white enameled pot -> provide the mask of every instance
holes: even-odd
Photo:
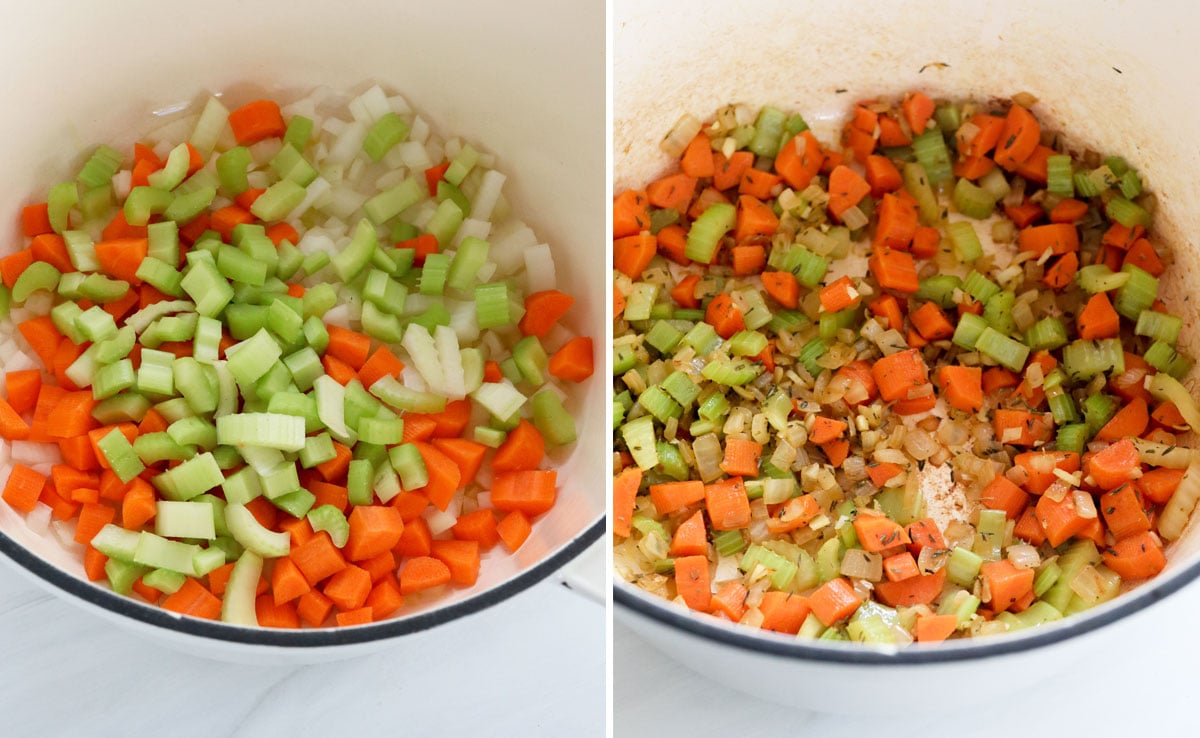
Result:
[[[555,254],[559,280],[578,298],[570,317],[579,332],[601,338],[605,333],[604,241],[605,123],[604,7],[577,8],[546,0],[498,4],[461,1],[418,3],[347,0],[328,3],[130,0],[100,4],[51,1],[8,5],[0,32],[1,96],[9,102],[0,122],[0,218],[8,250],[20,247],[20,207],[43,197],[47,186],[73,174],[90,148],[103,142],[127,148],[155,123],[150,113],[202,102],[209,94],[232,91],[246,102],[246,91],[294,97],[320,85],[357,92],[375,81],[403,95],[440,133],[462,136],[494,153],[508,179],[505,196]],[[599,375],[583,385],[570,408],[577,420],[579,443],[559,464],[560,502],[535,525],[531,537],[515,555],[488,553],[478,583],[408,614],[375,624],[346,629],[283,631],[253,630],[179,617],[86,582],[80,560],[64,554],[52,537],[32,534],[19,514],[0,503],[0,549],[8,560],[40,584],[145,635],[202,655],[259,662],[337,658],[367,651],[407,634],[455,621],[513,595],[553,573],[603,532],[607,394]]]
[[[1034,110],[1045,124],[1067,132],[1078,147],[1124,154],[1159,197],[1158,240],[1173,247],[1176,261],[1163,280],[1163,294],[1171,308],[1186,318],[1181,342],[1194,357],[1200,347],[1196,291],[1200,252],[1194,240],[1200,216],[1193,194],[1200,169],[1200,117],[1195,109],[1199,87],[1192,72],[1200,58],[1193,34],[1198,12],[1189,3],[1047,2],[814,2],[803,0],[640,2],[617,0],[614,13],[613,106],[614,193],[650,180],[670,166],[657,144],[684,112],[704,119],[725,103],[770,104],[801,112],[823,141],[833,141],[852,102],[920,89],[935,97],[1006,98],[1025,90],[1040,99]],[[1159,601],[1200,574],[1200,533],[1194,523],[1169,551],[1169,566],[1159,577],[1086,614],[1032,632],[890,652],[846,645],[797,642],[688,613],[619,581],[615,585],[616,615],[668,654],[730,686],[814,710],[892,713],[980,701],[1065,671],[1076,654],[1137,637],[1126,616]]]

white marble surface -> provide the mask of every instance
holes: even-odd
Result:
[[[1067,676],[1026,691],[1000,703],[964,711],[947,710],[936,715],[913,715],[889,719],[819,714],[760,700],[728,689],[672,661],[618,621],[614,626],[614,736],[618,738],[661,738],[670,734],[695,738],[739,736],[887,736],[891,738],[923,738],[952,735],[958,738],[1113,736],[1153,735],[1157,738],[1196,736],[1195,701],[1196,665],[1200,658],[1200,630],[1195,625],[1200,607],[1200,584],[1195,583],[1164,601],[1130,618],[1122,627],[1128,627],[1132,646],[1126,653],[1091,653]]]
[[[604,732],[605,608],[582,591],[603,580],[603,560],[593,554],[581,558],[575,570],[554,576],[507,601],[463,621],[401,639],[395,646],[359,659],[310,666],[258,667],[228,664],[185,655],[145,641],[32,585],[6,561],[0,563],[0,736],[7,738],[56,738],[165,735],[245,738],[339,736],[602,736]]]

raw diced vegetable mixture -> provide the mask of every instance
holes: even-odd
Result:
[[[81,557],[88,578],[181,614],[247,625],[288,628],[372,623],[453,587],[473,586],[488,550],[517,551],[530,533],[532,521],[555,505],[558,483],[547,453],[575,442],[575,423],[563,405],[572,386],[592,374],[592,340],[575,336],[561,322],[574,300],[556,289],[552,254],[509,209],[492,156],[459,139],[440,139],[405,101],[375,86],[353,99],[321,90],[282,109],[274,100],[256,100],[230,111],[214,96],[199,114],[159,129],[127,153],[102,144],[90,154],[76,178],[51,187],[45,200],[23,209],[27,247],[0,259],[4,396],[0,403],[0,456],[12,468],[1,496],[36,532],[50,530]]]
[[[1178,538],[1200,494],[1200,465],[1178,435],[1200,428],[1200,412],[1184,383],[1193,361],[1177,349],[1183,321],[1158,299],[1159,280],[1171,259],[1152,228],[1155,199],[1125,159],[1072,150],[1069,140],[1040,126],[1027,95],[1005,103],[937,101],[916,91],[899,100],[854,105],[838,148],[818,141],[799,114],[729,105],[705,123],[685,115],[661,144],[679,167],[641,190],[621,191],[614,200],[614,562],[618,576],[699,612],[799,637],[896,644],[1017,631],[1096,606],[1164,568],[1164,542]]]

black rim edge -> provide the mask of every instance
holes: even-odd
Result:
[[[0,553],[36,576],[77,599],[152,626],[179,633],[223,642],[294,648],[315,648],[366,643],[427,630],[480,611],[506,600],[546,578],[581,553],[605,532],[605,519],[601,518],[551,555],[512,578],[459,602],[405,617],[355,627],[289,630],[247,628],[202,619],[175,615],[166,610],[123,596],[74,576],[47,562],[0,531]]]
[[[1099,629],[1158,602],[1200,577],[1200,561],[1195,561],[1162,583],[1141,585],[1136,591],[1118,598],[1109,608],[1090,617],[1072,616],[1051,626],[1035,629],[1030,633],[962,641],[965,645],[912,646],[891,651],[876,650],[861,646],[817,645],[750,630],[682,610],[665,600],[640,593],[631,585],[619,579],[614,582],[613,593],[614,603],[652,620],[727,646],[768,655],[846,665],[884,665],[903,666],[949,663],[1011,655],[1063,642]]]

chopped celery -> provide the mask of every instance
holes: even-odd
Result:
[[[712,261],[721,239],[735,224],[736,212],[734,206],[727,203],[714,203],[707,208],[693,223],[688,233],[685,254],[687,258],[706,264]]]
[[[918,162],[924,169],[930,183],[936,185],[953,177],[950,156],[941,130],[930,130],[914,137],[912,145],[914,154]]]

